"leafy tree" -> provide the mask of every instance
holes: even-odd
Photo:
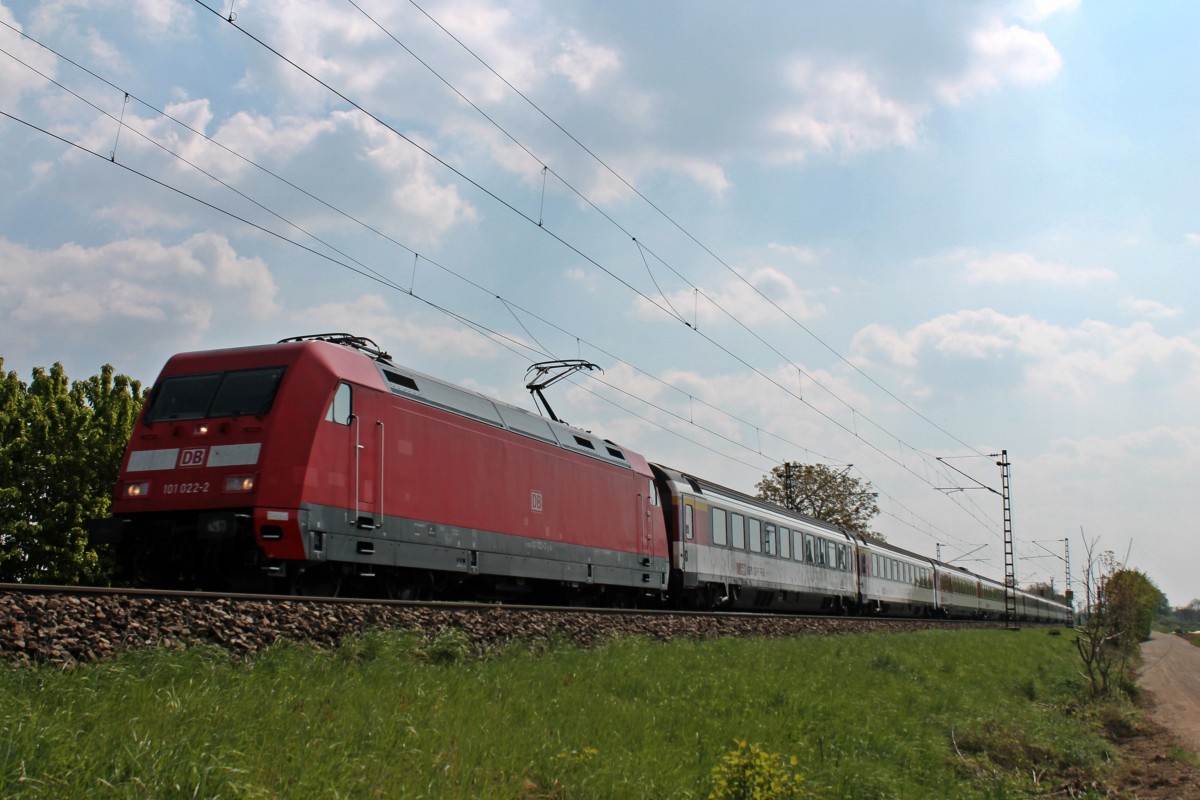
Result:
[[[1094,695],[1108,695],[1115,681],[1125,678],[1138,653],[1140,643],[1149,637],[1155,614],[1163,602],[1163,594],[1147,576],[1138,570],[1127,568],[1108,550],[1096,556],[1096,541],[1086,542],[1087,566],[1084,576],[1085,602],[1077,629],[1076,647]]]
[[[61,364],[34,369],[29,385],[19,380],[15,372],[4,373],[0,357],[0,579],[12,581],[70,583],[95,578],[100,568],[98,553],[89,547],[84,526],[88,520],[107,516],[123,452],[143,399],[141,383],[114,373],[113,367],[105,364],[100,374],[83,381],[70,382]]]
[[[1200,598],[1192,600],[1188,605],[1175,609],[1176,616],[1182,621],[1192,623],[1200,622]]]
[[[1053,600],[1059,602],[1066,603],[1065,595],[1061,592],[1056,591],[1052,582],[1037,582],[1027,585],[1024,589],[1025,591],[1035,595]]]
[[[867,537],[882,540],[883,536],[870,530],[869,523],[879,512],[872,484],[846,474],[846,469],[837,470],[822,464],[804,464],[797,462],[786,462],[773,468],[756,486],[757,497]]]
[[[1150,637],[1155,615],[1165,597],[1151,579],[1139,570],[1125,568],[1116,571],[1109,579],[1105,588],[1110,613],[1116,626],[1125,633],[1121,643],[1127,652],[1137,649],[1138,645]]]

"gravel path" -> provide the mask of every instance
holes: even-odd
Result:
[[[1152,634],[1151,640],[1143,645],[1143,666],[1139,679],[1140,685],[1151,694],[1155,706],[1151,714],[1157,722],[1172,732],[1182,745],[1195,753],[1200,753],[1200,649],[1180,637],[1156,632]]]

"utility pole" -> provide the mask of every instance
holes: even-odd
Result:
[[[1001,461],[996,462],[1002,471],[1002,487],[1003,521],[1005,568],[1005,607],[1006,625],[1011,628],[1017,627],[1016,588],[1015,563],[1012,524],[1010,485],[1010,464],[1007,458],[1007,450],[1001,450]]]
[[[1071,589],[1071,574],[1070,563],[1069,538],[1064,538],[1065,583],[1064,586],[1064,598],[1067,605],[1073,607],[1073,592]]]

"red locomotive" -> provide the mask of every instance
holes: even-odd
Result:
[[[468,586],[472,597],[510,596],[541,587],[565,588],[582,599],[617,602],[666,588],[668,565],[664,524],[653,475],[645,457],[609,441],[396,365],[368,339],[330,333],[263,346],[180,354],[170,359],[153,387],[134,431],[115,492],[112,520],[96,539],[118,542],[118,578],[164,585],[253,586],[262,574],[295,591],[334,593],[366,580],[392,597],[423,597]]]

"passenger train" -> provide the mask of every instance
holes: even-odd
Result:
[[[346,334],[321,334],[266,345],[180,354],[170,358],[147,397],[122,463],[110,518],[93,527],[92,541],[115,545],[115,580],[153,585],[229,589],[273,588],[312,594],[370,593],[389,597],[540,601],[608,605],[663,605],[677,608],[1004,619],[1004,585],[954,566],[852,533],[647,459],[625,446],[398,365],[371,341]],[[1018,619],[1070,623],[1071,607],[1018,590]]]

